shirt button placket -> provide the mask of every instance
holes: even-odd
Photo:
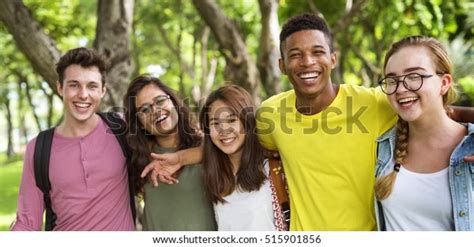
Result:
[[[83,167],[84,171],[84,175],[86,180],[89,178],[86,164],[85,155],[85,148],[84,141],[82,138],[80,142],[81,150],[81,163]]]

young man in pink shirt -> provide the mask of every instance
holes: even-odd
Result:
[[[106,94],[105,79],[106,66],[102,58],[93,50],[85,48],[78,48],[69,51],[58,61],[56,68],[59,79],[57,83],[57,90],[62,99],[64,108],[64,119],[54,130],[49,166],[49,170],[51,206],[57,217],[53,230],[60,231],[74,230],[79,231],[117,231],[134,230],[134,221],[130,204],[130,200],[126,159],[117,138],[109,131],[106,123],[96,114],[102,98]],[[34,153],[36,142],[36,138],[28,143],[24,159],[23,173],[19,193],[17,217],[10,230],[30,230],[37,231],[42,230],[44,206],[43,192],[36,186],[34,170]]]

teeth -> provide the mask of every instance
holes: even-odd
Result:
[[[75,106],[85,108],[89,107],[91,104],[87,103],[74,103]]]
[[[162,121],[167,118],[168,115],[161,115],[156,121],[156,123],[158,123]]]
[[[399,102],[400,104],[409,102],[414,101],[418,99],[418,97],[410,97],[406,98],[403,98],[398,100],[398,104]]]
[[[311,72],[307,73],[301,73],[300,76],[301,79],[306,79],[318,77],[320,74],[320,72]]]
[[[235,138],[228,138],[224,139],[221,139],[221,143],[222,142],[225,144],[227,144],[235,140]]]

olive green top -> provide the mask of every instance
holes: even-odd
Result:
[[[212,231],[217,230],[212,204],[206,197],[202,174],[202,165],[197,164],[193,165],[186,165],[181,170],[178,177],[179,183],[171,185],[160,183],[156,188],[148,181],[144,187],[145,194],[144,219],[143,229],[155,231]],[[174,152],[174,149],[156,147],[153,152],[160,153]]]

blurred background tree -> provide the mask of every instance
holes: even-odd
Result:
[[[138,0],[101,0],[97,1],[75,0],[44,1],[40,0],[9,0],[0,2],[0,105],[0,154],[0,170],[10,160],[19,160],[25,144],[41,130],[56,125],[61,118],[62,108],[55,86],[56,77],[54,66],[60,56],[69,49],[82,46],[95,48],[106,57],[111,66],[111,71],[106,78],[108,82],[108,94],[102,110],[110,110],[114,107],[121,107],[123,95],[130,80],[139,74],[150,73],[159,77],[182,95],[193,110],[197,111],[202,100],[214,89],[226,83],[234,83],[242,86],[251,92],[257,102],[277,93],[291,88],[286,77],[281,76],[278,67],[280,25],[290,17],[305,12],[315,13],[325,18],[334,32],[338,64],[332,75],[334,83],[350,83],[375,87],[382,74],[381,69],[385,53],[392,42],[408,35],[420,34],[432,36],[441,40],[448,48],[455,65],[455,77],[461,95],[458,105],[474,106],[474,2],[470,0],[288,0]],[[10,174],[16,174],[18,180],[20,165],[8,167]],[[2,214],[14,214],[15,206],[8,212],[0,210],[0,229],[2,229]],[[0,171],[0,181],[8,182],[5,171]],[[0,206],[7,200],[8,196],[0,196]],[[11,196],[17,193],[13,188]]]
[[[472,106],[474,99],[474,61],[473,57],[474,17],[474,2],[467,0],[404,0],[400,1],[376,0],[258,0],[251,1],[199,0],[114,0],[104,1],[64,0],[52,1],[30,0],[0,1],[0,44],[3,48],[0,52],[2,69],[0,73],[0,110],[4,117],[0,123],[5,142],[0,148],[10,154],[21,150],[22,146],[41,129],[54,125],[61,117],[61,104],[55,88],[56,76],[54,66],[61,54],[67,50],[79,46],[94,47],[107,58],[112,68],[108,76],[108,93],[103,110],[121,106],[122,96],[130,79],[142,73],[150,73],[158,76],[182,95],[196,112],[200,103],[212,90],[225,83],[234,83],[242,86],[251,92],[257,102],[277,93],[291,88],[285,76],[281,77],[277,64],[279,56],[279,26],[290,17],[305,12],[312,12],[326,18],[334,34],[338,59],[338,65],[333,73],[333,81],[337,83],[351,83],[374,87],[380,78],[384,55],[391,43],[407,35],[420,34],[436,37],[444,42],[449,49],[456,67],[455,74],[461,93],[459,104]]]

